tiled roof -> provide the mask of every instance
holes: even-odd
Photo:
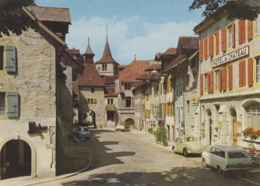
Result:
[[[183,37],[179,37],[179,43],[181,43],[183,49],[198,49],[199,47],[199,37],[187,37],[181,36]]]
[[[164,72],[178,65],[187,60],[186,55],[179,55],[175,60],[171,62],[172,63],[168,66],[167,67],[163,72]]]
[[[118,68],[124,68],[128,66],[129,65],[118,65]]]
[[[140,73],[131,73],[133,74],[129,74],[129,76],[125,78],[122,82],[127,83],[136,83],[141,81],[137,80],[137,77],[140,77]]]
[[[45,7],[37,6],[39,7],[35,7],[35,13],[34,13],[37,19],[41,21],[51,21],[58,22],[71,23],[70,12],[69,8],[63,8],[49,7]]]
[[[78,49],[66,49],[67,52],[71,55],[80,55],[80,50]]]
[[[161,64],[157,63],[159,64],[155,63],[157,64],[153,64],[148,68],[144,70],[146,71],[150,71],[157,70],[161,70]]]
[[[75,75],[83,74],[84,70],[85,69],[80,66],[74,66],[76,67],[72,67],[72,74]]]
[[[149,67],[149,61],[143,61],[135,60],[123,70],[119,73],[119,82],[120,92],[124,91],[123,90],[121,84],[121,82],[127,80],[129,81],[131,77],[135,82],[137,80],[135,79],[141,76],[139,75],[142,75],[141,71],[143,71],[147,68]],[[129,75],[134,74],[131,76]]]
[[[116,77],[114,76],[101,76],[101,77],[105,84],[115,84]]]
[[[168,55],[173,55],[177,54],[177,48],[170,48],[166,50],[163,54]]]
[[[108,40],[106,40],[106,42],[102,58],[97,62],[97,64],[102,63],[117,63],[112,57],[112,56],[109,45]]]
[[[115,88],[113,87],[105,87],[105,97],[117,97],[117,94],[115,92]]]
[[[138,80],[147,80],[151,78],[152,76],[153,78],[153,74],[149,73],[145,73],[143,74],[137,78],[135,79]]]
[[[85,64],[85,68],[83,74],[84,75],[80,75],[77,80],[78,86],[93,87],[104,87],[105,85],[98,72],[96,68],[94,63],[87,63]]]

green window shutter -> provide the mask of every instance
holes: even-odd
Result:
[[[152,115],[154,115],[154,105],[152,105]]]
[[[19,96],[18,92],[8,92],[8,117],[11,118],[15,118],[19,117]]]
[[[160,102],[158,111],[159,113],[158,114],[159,118],[162,118],[162,104]]]
[[[9,72],[16,72],[16,60],[17,62],[16,55],[16,47],[14,46],[6,46],[6,71]]]

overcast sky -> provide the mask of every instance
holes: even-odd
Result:
[[[36,0],[37,6],[57,7],[70,8],[71,20],[71,24],[69,27],[69,33],[66,38],[66,42],[69,48],[73,48],[80,49],[81,54],[86,52],[89,36],[91,49],[95,54],[94,61],[100,60],[102,56],[106,40],[106,26],[108,26],[108,40],[113,58],[120,64],[130,64],[134,59],[135,54],[137,60],[154,60],[155,54],[159,52],[164,52],[169,48],[177,46],[179,36],[196,36],[193,32],[193,28],[204,19],[201,17],[202,9],[189,12],[189,7],[194,0]]]

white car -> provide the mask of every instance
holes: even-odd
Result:
[[[177,138],[172,147],[172,150],[176,153],[181,153],[185,156],[188,156],[190,154],[201,154],[201,147],[199,141],[192,135],[184,135],[177,137]]]
[[[202,165],[205,167],[209,166],[217,169],[219,174],[224,175],[229,172],[239,171],[243,171],[252,169],[252,164],[251,160],[248,155],[247,151],[245,150],[241,147],[237,147],[229,145],[214,145],[216,146],[212,146],[209,152],[205,151],[203,151],[202,156]]]

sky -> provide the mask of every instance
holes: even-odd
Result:
[[[202,13],[203,9],[189,11],[189,7],[194,0],[36,0],[36,4],[40,6],[70,8],[71,24],[69,27],[69,32],[66,37],[66,44],[71,48],[80,49],[81,54],[85,54],[88,44],[88,38],[89,36],[91,49],[95,54],[94,63],[102,58],[106,40],[106,32],[108,35],[108,40],[112,56],[116,62],[122,65],[130,64],[136,56],[136,60],[154,60],[156,53],[165,52],[168,48],[177,47],[178,39],[181,36],[194,36],[193,28],[203,20]]]

